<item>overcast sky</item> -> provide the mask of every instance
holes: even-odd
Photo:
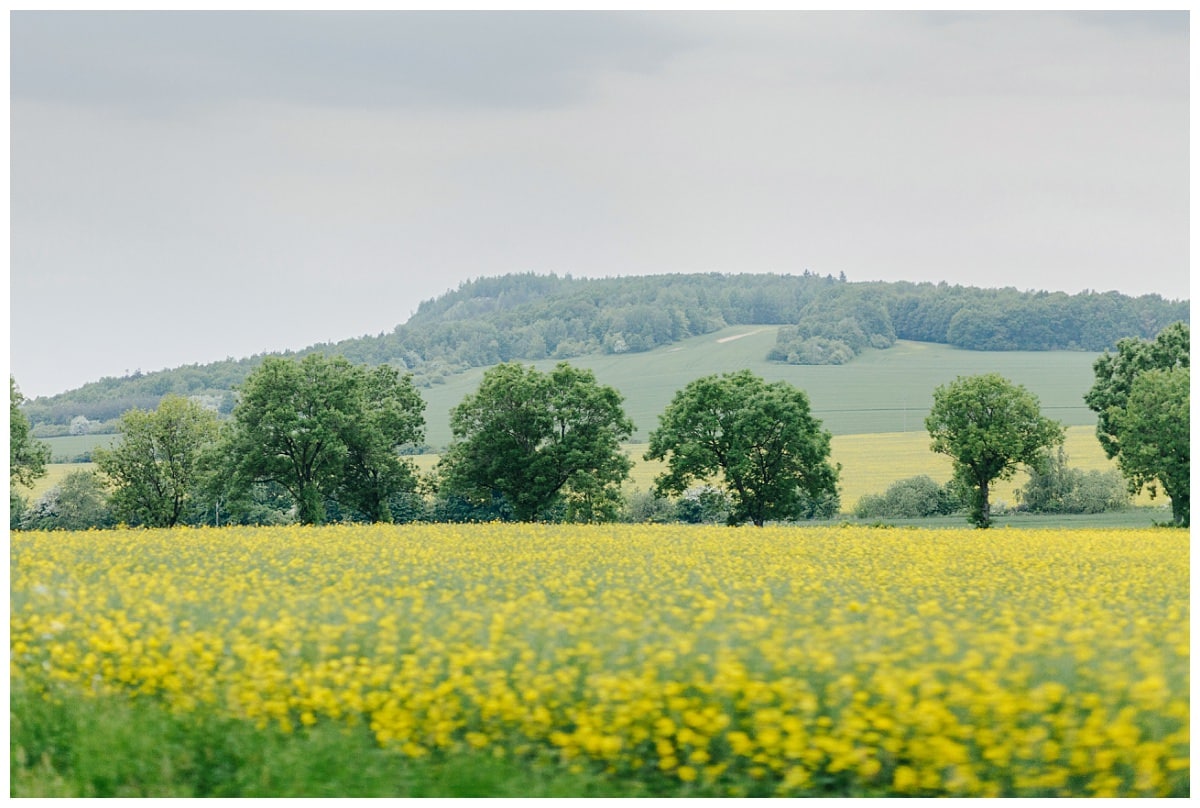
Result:
[[[1189,298],[1189,33],[1187,13],[575,13],[213,13],[13,12],[11,20],[11,371],[27,396],[54,394],[97,379],[389,331],[429,300],[471,278],[526,271],[591,276],[677,272],[844,273],[850,281],[911,280],[1077,292],[1085,288]]]

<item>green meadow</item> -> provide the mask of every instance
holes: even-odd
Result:
[[[1095,425],[1095,415],[1081,400],[1094,381],[1092,365],[1098,355],[1085,352],[974,352],[937,344],[900,341],[887,350],[870,350],[843,366],[799,366],[766,361],[765,356],[775,343],[778,326],[743,326],[726,329],[645,353],[578,357],[568,360],[575,366],[591,369],[601,383],[616,387],[625,397],[624,407],[637,428],[633,442],[644,442],[676,392],[695,379],[710,374],[749,369],[768,381],[784,380],[806,391],[815,414],[834,435],[924,432],[924,420],[932,403],[933,389],[958,377],[995,371],[1037,394],[1046,415],[1069,425]],[[449,411],[478,386],[485,369],[479,368],[448,378],[445,383],[421,391],[426,399],[427,442],[435,448],[450,442]],[[530,363],[545,371],[556,363],[553,359]]]

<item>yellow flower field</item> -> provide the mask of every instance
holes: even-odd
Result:
[[[415,758],[475,749],[566,767],[595,767],[616,777],[708,784],[722,793],[1151,796],[1189,793],[1189,544],[1182,531],[999,531],[784,527],[759,530],[681,526],[432,525],[201,529],[11,534],[10,675],[34,686],[135,693],[182,711],[216,711],[292,731],[327,721],[372,734],[379,744]]]

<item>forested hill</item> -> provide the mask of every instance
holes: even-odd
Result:
[[[1130,297],[1115,292],[1070,294],[899,282],[856,283],[806,273],[802,275],[678,274],[595,279],[529,274],[477,279],[422,305],[410,319],[389,333],[311,346],[291,355],[316,351],[344,355],[352,361],[370,364],[389,363],[412,372],[419,385],[435,384],[462,370],[513,360],[564,359],[588,354],[640,352],[736,324],[784,325],[768,359],[799,364],[845,363],[867,347],[887,348],[897,339],[942,343],[973,350],[1106,350],[1123,337],[1151,338],[1170,322],[1189,321],[1188,301],[1167,301],[1157,295]],[[73,418],[105,423],[131,407],[153,408],[166,392],[205,397],[225,412],[233,406],[231,391],[261,362],[263,355],[97,381],[70,392],[27,402],[26,413],[43,435],[67,429]]]

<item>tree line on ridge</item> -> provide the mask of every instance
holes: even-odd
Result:
[[[800,275],[756,274],[693,274],[589,279],[551,275],[517,274],[473,280],[436,299],[422,303],[412,317],[391,332],[314,346],[275,356],[339,355],[361,365],[389,364],[412,376],[417,387],[428,387],[466,369],[516,361],[567,360],[583,355],[638,353],[738,324],[782,325],[767,360],[798,364],[841,364],[869,348],[885,349],[899,339],[941,343],[972,350],[1110,350],[1124,337],[1151,338],[1171,322],[1189,320],[1189,304],[1152,295],[1129,297],[1115,292],[1049,293],[925,283],[854,282],[805,272]],[[93,431],[110,431],[125,410],[154,408],[166,394],[208,398],[221,414],[233,412],[234,391],[269,355],[103,378],[68,392],[27,402],[24,411],[39,437],[69,434],[73,420],[85,419]]]

